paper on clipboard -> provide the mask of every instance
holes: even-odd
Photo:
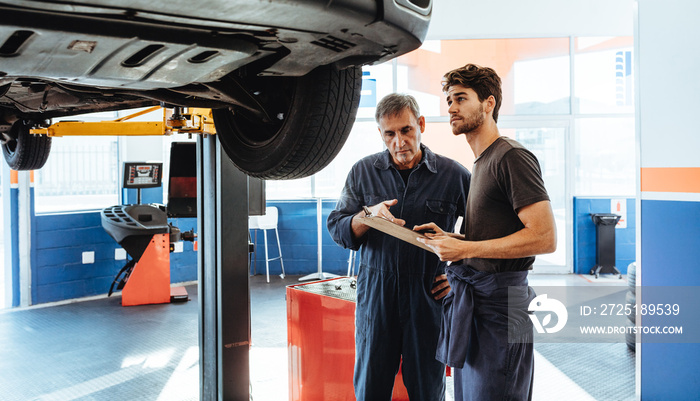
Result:
[[[394,223],[382,217],[371,216],[360,217],[361,222],[371,227],[411,244],[433,253],[435,253],[431,248],[417,240],[418,237],[427,238],[426,236],[420,233]]]

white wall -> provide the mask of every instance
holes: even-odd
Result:
[[[639,11],[638,57],[639,63],[637,70],[639,74],[638,80],[640,88],[639,103],[641,145],[641,167],[700,167],[700,81],[697,77],[700,65],[698,17],[700,17],[700,2],[677,0],[641,0]]]
[[[428,34],[428,39],[503,38],[534,37],[599,36],[631,36],[633,32],[633,0],[490,0],[486,1],[464,0],[434,0],[433,16]]]

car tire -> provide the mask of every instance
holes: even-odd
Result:
[[[252,77],[239,81],[260,109],[257,113],[241,106],[233,105],[226,109],[216,109],[212,111],[218,138],[224,150],[231,160],[240,170],[253,177],[275,180],[303,178],[314,174],[329,164],[341,149],[350,133],[359,105],[362,77],[361,66],[339,70],[333,66],[322,66],[301,77]],[[270,119],[259,117],[262,110]]]
[[[629,308],[625,308],[628,309],[632,312],[627,315],[628,320],[632,323],[634,324],[636,320],[636,295],[631,292],[632,291],[627,291],[625,300],[626,304]]]
[[[30,130],[34,123],[26,120],[18,120],[12,126],[8,134],[3,136],[2,148],[5,159],[10,168],[14,170],[34,170],[39,169],[44,166],[50,154],[52,138],[45,135],[39,135],[31,134]]]
[[[629,288],[632,294],[636,294],[636,262],[633,262],[628,265],[627,272],[627,277]]]
[[[627,346],[630,351],[635,352],[636,350],[636,335],[634,332],[634,323],[628,322],[626,322],[625,325],[626,330],[625,331],[625,339]]]

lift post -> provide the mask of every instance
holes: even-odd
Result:
[[[236,168],[222,150],[216,136],[202,135],[197,140],[198,229],[200,241],[198,257],[199,277],[198,286],[200,307],[199,320],[200,334],[199,338],[200,354],[200,400],[205,401],[230,400],[248,400],[250,396],[249,350],[250,346],[250,291],[248,259],[248,177]]]

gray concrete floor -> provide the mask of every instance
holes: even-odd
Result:
[[[535,344],[535,381],[533,399],[537,401],[585,400],[614,401],[634,400],[635,354],[628,349],[626,343],[549,343]],[[255,400],[288,400],[288,383],[286,366],[278,363],[265,364],[263,357],[276,361],[287,362],[286,335],[270,326],[270,321],[281,321],[286,318],[282,292],[276,288],[300,283],[293,276],[283,280],[273,275],[269,284],[265,283],[264,276],[254,276],[251,281],[253,293],[264,294],[264,299],[252,300],[252,325],[253,339],[251,377]],[[530,274],[529,281],[531,286],[586,286],[627,286],[627,281],[611,275],[603,275],[598,279],[588,275],[548,275]],[[448,376],[446,401],[452,400],[452,380]]]
[[[0,399],[9,401],[42,400],[198,400],[198,317],[196,286],[187,286],[192,301],[181,304],[151,305],[125,308],[120,306],[120,299],[115,297],[0,312]],[[535,400],[634,400],[634,353],[629,351],[624,343],[604,344],[536,344]],[[252,340],[250,374],[253,400],[283,401],[288,399],[287,344],[285,286],[299,283],[298,276],[287,276],[285,280],[273,275],[267,284],[264,275],[251,276],[251,312]],[[597,280],[589,276],[573,275],[530,275],[531,285],[625,285],[626,281],[603,277]],[[451,400],[451,390],[446,399]]]

